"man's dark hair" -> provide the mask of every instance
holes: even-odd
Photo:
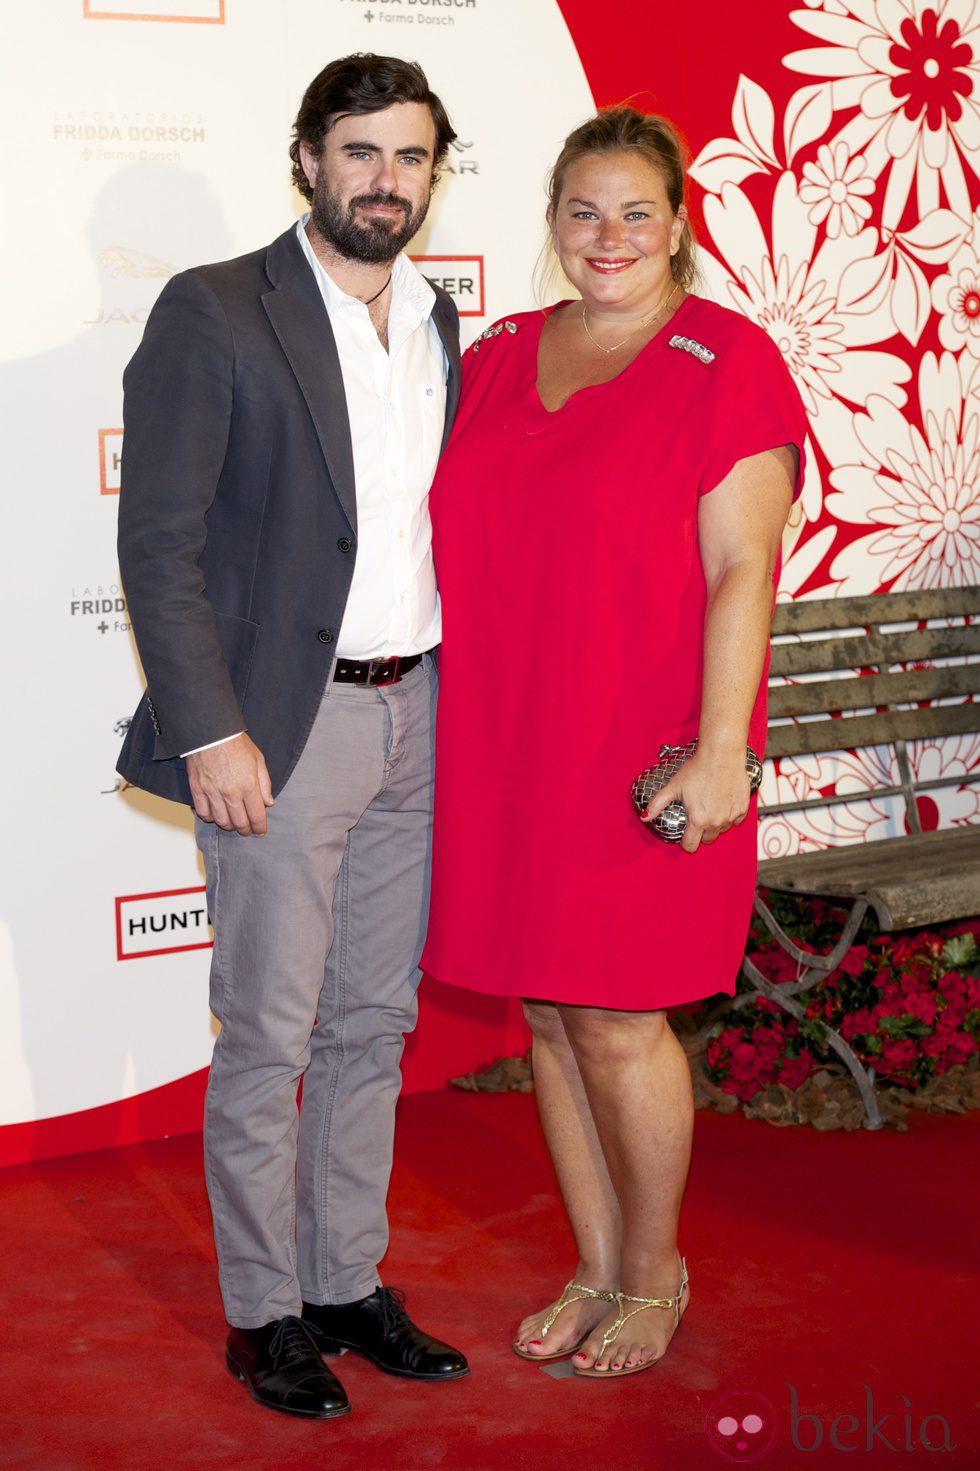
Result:
[[[294,126],[294,136],[289,149],[294,183],[307,200],[312,200],[313,192],[302,166],[299,150],[302,141],[318,158],[329,129],[342,117],[378,112],[398,103],[420,103],[429,107],[436,130],[434,169],[439,167],[456,135],[442,102],[430,89],[426,76],[418,64],[393,57],[364,53],[356,53],[329,63],[309,85],[302,100]]]

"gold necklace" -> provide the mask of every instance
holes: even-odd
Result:
[[[680,288],[680,284],[675,284],[667,295],[653,312],[641,320],[637,327],[633,329],[621,341],[610,347],[605,347],[594,338],[589,328],[587,320],[587,309],[584,300],[581,319],[584,330],[589,340],[598,350],[607,355],[612,354],[624,345],[637,332],[654,320],[664,311]]]

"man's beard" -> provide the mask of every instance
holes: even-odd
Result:
[[[404,249],[420,228],[428,212],[429,200],[425,200],[413,214],[410,201],[394,194],[374,193],[355,196],[345,203],[337,194],[333,193],[317,179],[311,209],[312,222],[317,233],[344,257],[363,263],[375,264],[390,262]],[[399,205],[405,216],[401,223],[395,218],[372,218],[364,224],[358,223],[355,213],[358,206]]]

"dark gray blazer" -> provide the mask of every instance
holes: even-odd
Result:
[[[346,401],[337,349],[316,281],[292,227],[267,248],[231,261],[192,269],[170,280],[151,313],[139,348],[124,374],[124,440],[118,550],[127,603],[148,686],[123,745],[117,770],[131,783],[176,801],[191,802],[182,753],[247,729],[266,759],[275,794],[283,787],[304,747],[320,703],[350,589],[357,549],[356,492]],[[438,287],[434,316],[449,361],[445,445],[458,402],[460,363],[457,308]]]

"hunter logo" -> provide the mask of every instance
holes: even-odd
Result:
[[[120,489],[120,479],[123,432],[122,428],[114,429],[98,429],[100,480],[100,492],[102,496],[119,494]]]
[[[445,255],[425,255],[410,257],[429,281],[445,290],[453,299],[458,309],[460,317],[477,317],[485,315],[484,274],[484,257],[480,255],[467,256]]]
[[[145,958],[175,952],[210,948],[213,943],[209,926],[204,886],[118,897],[115,901],[116,921],[117,959]]]
[[[85,19],[216,24],[225,24],[225,0],[83,0],[83,14]]]

